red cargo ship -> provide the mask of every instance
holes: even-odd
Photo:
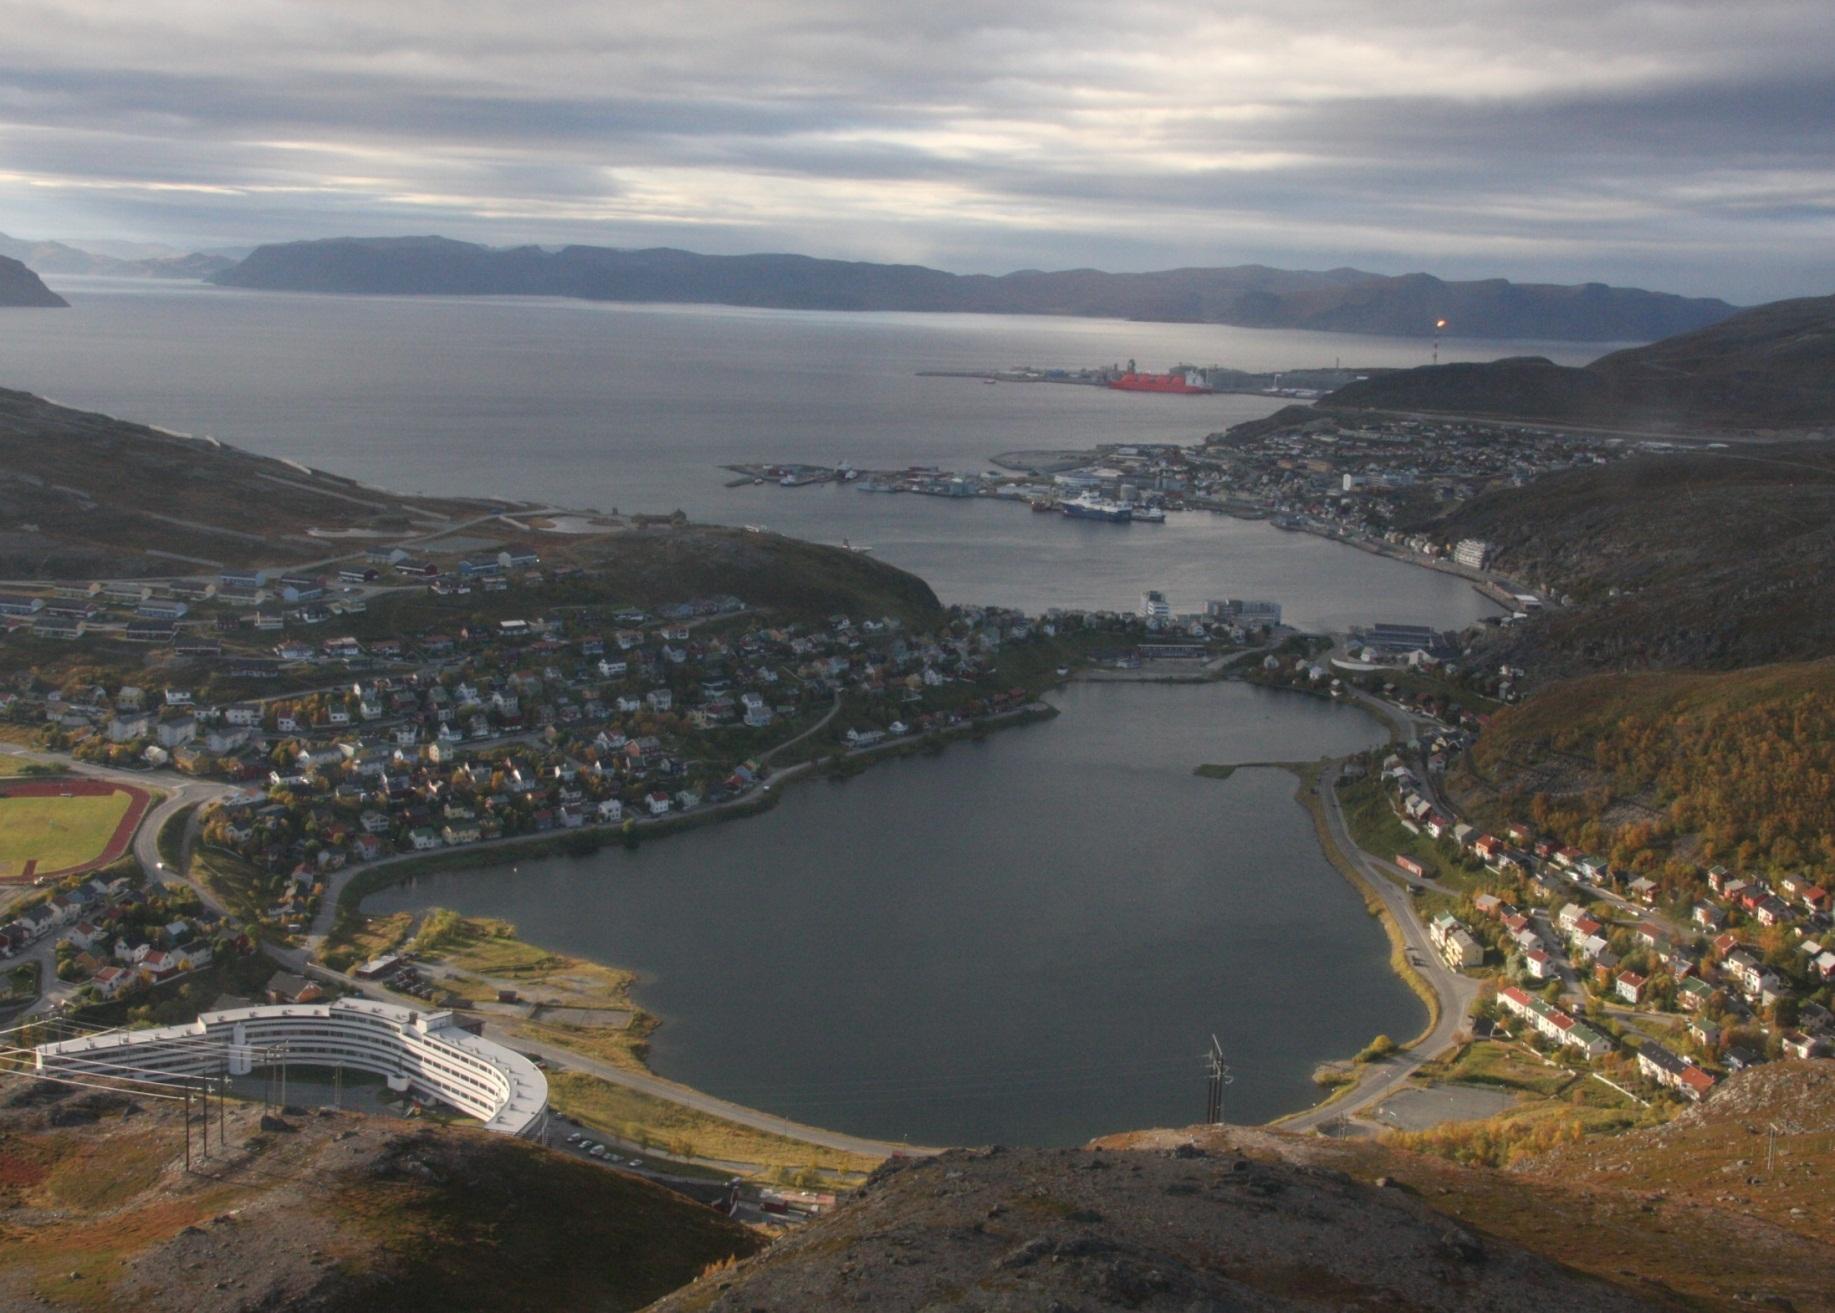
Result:
[[[1119,376],[1108,384],[1110,388],[1120,390],[1180,394],[1185,395],[1210,393],[1212,389],[1199,385],[1194,385],[1184,373],[1157,374],[1131,371]]]

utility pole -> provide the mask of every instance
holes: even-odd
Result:
[[[184,1097],[185,1171],[189,1174],[192,1170],[190,1133],[191,1121],[191,1090],[187,1084],[184,1088]]]
[[[1204,1058],[1207,1080],[1207,1102],[1206,1123],[1214,1126],[1223,1122],[1223,1091],[1225,1086],[1233,1083],[1233,1077],[1224,1062],[1220,1042],[1213,1032],[1211,1048]]]

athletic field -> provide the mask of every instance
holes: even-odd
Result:
[[[93,780],[8,779],[0,782],[0,880],[16,880],[71,873],[117,860],[126,851],[149,799],[143,791]]]

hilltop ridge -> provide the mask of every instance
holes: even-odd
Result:
[[[431,236],[414,238],[339,238],[265,245],[209,280],[222,286],[291,291],[425,295],[541,295],[625,302],[678,302],[803,309],[1039,314],[1423,337],[1433,333],[1436,319],[1449,319],[1465,337],[1595,341],[1644,341],[1717,322],[1734,311],[1723,301],[1591,284],[1572,286],[1512,283],[1501,278],[1457,283],[1421,273],[1390,277],[1353,269],[1286,271],[1256,265],[1121,273],[1087,269],[964,276],[920,266],[834,260],[787,254],[709,255],[668,248],[633,250],[589,246],[493,248]]]
[[[1825,443],[1795,442],[1643,453],[1610,464],[1552,473],[1520,486],[1488,491],[1444,515],[1426,514],[1407,526],[1451,542],[1474,538],[1490,544],[1495,569],[1541,584],[1576,603],[1543,613],[1533,624],[1505,627],[1488,636],[1487,656],[1534,669],[1543,678],[1602,670],[1738,667],[1835,655],[1835,618],[1824,603],[1835,576],[1835,456]]]
[[[1478,415],[1631,428],[1774,430],[1835,427],[1835,295],[1782,301],[1744,310],[1717,323],[1642,346],[1614,352],[1580,368],[1560,366],[1540,357],[1519,357],[1483,363],[1459,363],[1380,373],[1338,389],[1320,403],[1326,407]]]
[[[193,1121],[190,1148],[197,1171],[185,1170],[185,1117],[168,1099],[13,1081],[0,1108],[0,1221],[9,1242],[0,1272],[0,1306],[172,1313],[240,1313],[261,1308],[346,1313],[380,1309],[439,1308],[451,1313],[636,1309],[715,1264],[759,1249],[760,1238],[736,1222],[654,1184],[516,1139],[467,1128],[324,1110],[265,1118],[259,1105],[233,1104],[212,1132],[208,1158]]]
[[[658,1302],[657,1313],[695,1313],[849,1306],[930,1310],[1085,1308],[1292,1310],[1563,1309],[1830,1309],[1835,1280],[1826,1148],[1835,1125],[1835,1062],[1784,1062],[1732,1077],[1711,1100],[1660,1125],[1572,1145],[1506,1170],[1463,1165],[1376,1139],[1337,1139],[1221,1124],[1106,1136],[1082,1150],[981,1149],[886,1165],[844,1206],[731,1270],[714,1274]],[[1762,1168],[1766,1126],[1780,1128],[1776,1169]]]

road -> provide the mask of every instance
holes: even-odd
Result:
[[[1335,764],[1321,773],[1318,788],[1330,838],[1344,860],[1353,864],[1381,900],[1386,911],[1400,930],[1417,972],[1426,980],[1438,999],[1438,1019],[1425,1038],[1407,1050],[1381,1062],[1367,1065],[1356,1090],[1326,1105],[1274,1123],[1280,1130],[1307,1131],[1373,1106],[1392,1093],[1427,1063],[1453,1047],[1455,1036],[1464,1029],[1480,983],[1445,966],[1430,943],[1406,888],[1418,882],[1399,870],[1364,853],[1353,841],[1335,790],[1341,767]]]

